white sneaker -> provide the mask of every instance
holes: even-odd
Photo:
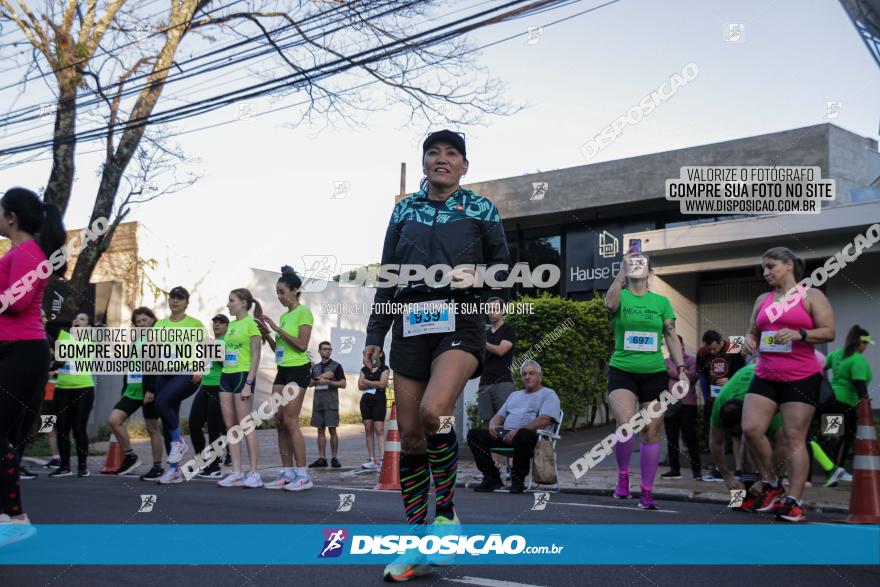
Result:
[[[29,520],[20,520],[14,519],[6,514],[0,514],[0,547],[2,547],[31,537],[36,534],[36,530],[31,524]]]
[[[245,475],[241,473],[237,473],[233,472],[228,475],[223,479],[217,482],[217,485],[223,487],[236,487],[244,485]]]
[[[297,476],[294,474],[290,474],[282,471],[275,480],[269,482],[264,484],[263,487],[266,489],[282,489],[293,480]]]
[[[377,460],[371,459],[361,465],[361,468],[366,469],[376,469],[381,467]]]
[[[179,468],[174,468],[172,467],[167,470],[158,480],[157,478],[157,483],[162,484],[172,484],[183,483],[184,480]]]
[[[258,488],[263,486],[263,482],[259,473],[252,471],[247,474],[241,487],[248,488]]]
[[[311,479],[307,476],[306,477],[296,476],[291,482],[284,486],[284,489],[288,491],[300,491],[310,489],[313,487],[313,483]]]
[[[852,482],[853,480],[852,474],[848,472],[844,472],[841,477],[840,480],[846,482]]]
[[[171,451],[167,459],[167,463],[174,464],[179,463],[182,459],[183,455],[187,452],[188,448],[184,440],[179,441],[171,443]]]

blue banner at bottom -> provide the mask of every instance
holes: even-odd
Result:
[[[880,526],[816,525],[494,525],[430,526],[416,534],[406,525],[163,525],[131,524],[127,525],[37,525],[35,536],[0,547],[0,565],[223,565],[228,564],[259,565],[386,564],[402,553],[454,565],[512,564],[527,565],[880,565]],[[0,528],[0,544],[12,532],[20,530],[8,525]]]

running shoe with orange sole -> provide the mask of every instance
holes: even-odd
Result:
[[[767,489],[759,496],[754,505],[754,511],[764,513],[773,512],[780,506],[781,502],[785,497],[785,491],[783,487],[772,487]]]
[[[777,509],[776,514],[777,519],[795,523],[806,521],[805,510],[793,497],[789,496],[781,503],[781,506]]]

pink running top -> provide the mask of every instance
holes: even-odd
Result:
[[[760,379],[789,382],[804,379],[822,371],[822,367],[817,360],[813,344],[798,340],[782,345],[773,344],[771,338],[779,330],[785,328],[797,331],[801,329],[814,329],[814,321],[806,310],[802,298],[797,304],[786,311],[775,322],[771,322],[764,310],[774,302],[774,296],[772,291],[765,298],[756,316],[756,324],[761,333],[759,341],[759,353],[755,373]]]
[[[33,239],[12,247],[0,260],[0,341],[42,340],[47,338],[41,319],[41,306],[47,279],[38,277],[32,282],[23,277],[32,276],[31,272],[47,259],[38,243]]]

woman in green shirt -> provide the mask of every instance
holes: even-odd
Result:
[[[70,469],[70,436],[72,432],[76,445],[79,478],[91,476],[87,466],[89,443],[87,429],[88,419],[95,400],[94,380],[90,372],[75,372],[73,362],[67,362],[59,369],[55,390],[55,398],[58,415],[58,440],[61,463],[58,469],[51,473],[49,477],[64,477],[73,475]],[[85,313],[79,313],[72,322],[73,328],[85,328],[91,326],[91,317]],[[69,340],[73,337],[67,330],[61,330],[58,340]]]
[[[107,422],[125,453],[123,460],[119,468],[115,471],[115,475],[124,475],[140,465],[141,461],[133,451],[125,423],[127,419],[142,407],[146,428],[150,438],[153,458],[153,468],[145,477],[158,478],[162,473],[163,437],[159,427],[159,416],[155,408],[155,403],[143,404],[144,392],[152,380],[141,373],[128,373],[125,378],[122,396],[112,410]],[[132,312],[132,326],[139,328],[152,328],[157,321],[157,317],[151,309],[144,307],[139,307]]]
[[[839,439],[836,462],[837,466],[829,482],[833,483],[840,479],[852,479],[845,470],[844,464],[855,436],[857,425],[857,406],[860,400],[868,398],[868,387],[872,379],[872,372],[864,354],[868,346],[875,344],[867,331],[856,323],[847,334],[844,347],[831,352],[827,357],[824,367],[826,371],[830,369],[833,374],[831,384],[835,394],[836,403],[827,413],[844,414],[843,434]]]
[[[242,288],[231,290],[228,300],[227,309],[235,319],[229,324],[225,338],[225,356],[220,382],[220,399],[222,413],[227,430],[239,424],[253,409],[255,378],[261,355],[261,334],[255,320],[248,312],[253,307],[255,316],[262,317],[262,309],[249,290]],[[242,472],[241,445],[237,440],[234,444],[231,437],[229,444],[232,461],[233,472],[217,483],[222,487],[241,487],[255,488],[262,487],[263,483],[257,470],[259,449],[258,438],[252,429],[245,434],[250,460],[250,471],[246,476]]]
[[[281,394],[285,386],[293,384],[299,388],[296,398],[283,406],[276,414],[276,427],[283,470],[278,478],[264,485],[268,489],[285,489],[291,491],[310,489],[313,485],[306,468],[305,443],[300,427],[299,419],[305,393],[311,378],[310,362],[307,351],[313,324],[313,315],[308,307],[300,303],[299,298],[302,281],[291,267],[285,265],[275,288],[280,303],[287,308],[287,312],[281,315],[278,324],[265,315],[257,321],[264,340],[274,350],[277,370],[272,390],[273,394]],[[294,468],[293,457],[297,461]],[[269,334],[274,331],[274,337]]]
[[[666,364],[659,342],[663,337],[680,377],[685,370],[681,347],[675,328],[675,316],[668,298],[648,290],[648,273],[646,269],[640,276],[631,275],[632,257],[628,252],[617,276],[606,294],[605,303],[614,318],[615,349],[610,361],[608,388],[611,406],[618,428],[614,450],[618,465],[618,483],[613,496],[619,499],[630,499],[629,468],[635,440],[629,422],[637,412],[659,398],[661,393],[667,389],[668,377]],[[653,417],[642,430],[642,441],[640,449],[640,468],[641,490],[639,507],[643,509],[658,509],[651,494],[659,460],[659,432],[663,423],[663,417]],[[629,428],[629,434],[623,433]]]

